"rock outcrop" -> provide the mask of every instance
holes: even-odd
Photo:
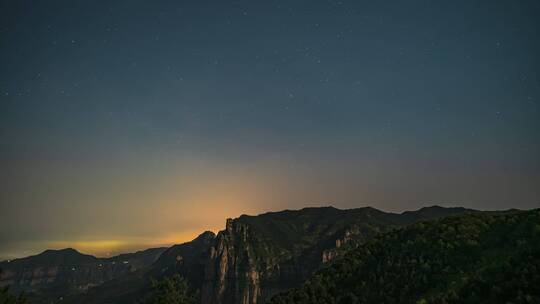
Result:
[[[63,303],[91,304],[106,303],[134,303],[149,291],[151,280],[178,273],[187,279],[192,288],[199,290],[202,304],[263,304],[276,294],[301,285],[316,271],[349,250],[358,246],[380,234],[412,223],[471,211],[463,208],[430,207],[400,214],[383,212],[369,207],[346,210],[342,210],[331,207],[323,207],[267,213],[256,216],[243,215],[235,219],[227,219],[225,229],[215,235],[211,232],[206,232],[190,242],[170,247],[150,266],[135,271],[127,264],[110,261],[97,270],[100,260],[86,255],[83,263],[77,264],[77,270],[70,270],[73,265],[65,262],[73,258],[62,258],[63,264],[54,263],[46,267],[27,267],[15,274],[9,272],[1,277],[4,283],[16,282],[27,291],[42,286],[60,286],[61,294],[66,294],[66,286],[75,289],[73,298],[64,299]]]
[[[300,285],[316,270],[351,248],[356,247],[380,233],[421,220],[435,218],[449,214],[465,212],[465,209],[456,210],[437,207],[435,212],[427,212],[423,209],[405,215],[401,214],[386,213],[372,208],[364,208],[348,210],[341,210],[330,207],[324,208],[308,208],[296,211],[286,211],[253,216],[244,215],[236,219],[227,219],[225,230],[219,232],[207,255],[204,271],[204,278],[201,288],[201,304],[259,304],[264,303],[275,294]]]
[[[260,277],[261,265],[269,263],[269,261],[262,262],[261,257],[257,256],[254,250],[257,245],[249,226],[240,222],[228,219],[226,225],[226,229],[218,234],[216,241],[214,246],[210,248],[209,256],[205,266],[205,273],[201,296],[201,302],[210,304],[225,303],[256,303],[261,296],[260,289]]]

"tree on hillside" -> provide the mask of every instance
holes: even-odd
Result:
[[[27,304],[28,302],[26,298],[25,298],[23,294],[21,294],[17,297],[10,294],[9,292],[9,288],[10,287],[6,286],[4,287],[0,287],[0,304]],[[0,269],[0,276],[1,278],[2,269]]]
[[[170,277],[167,277],[159,281],[152,281],[152,290],[151,292],[143,303],[146,304],[194,304],[197,302],[196,297],[190,290],[189,286],[185,279],[177,274]]]
[[[0,304],[26,304],[28,303],[26,299],[22,294],[17,297],[10,294],[9,292],[9,288],[7,287],[0,287]]]

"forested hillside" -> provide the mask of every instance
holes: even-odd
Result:
[[[540,303],[540,210],[499,215],[480,213],[453,216],[434,221],[417,223],[402,229],[381,235],[336,260],[328,267],[318,272],[300,288],[276,296],[271,299],[270,304],[316,303]]]

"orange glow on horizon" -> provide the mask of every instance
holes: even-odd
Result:
[[[243,214],[256,214],[277,209],[270,202],[280,201],[281,192],[267,185],[278,185],[274,182],[279,178],[269,179],[255,174],[243,174],[226,167],[216,165],[209,168],[205,166],[190,170],[189,178],[175,170],[170,174],[142,185],[116,188],[97,196],[84,197],[84,208],[79,211],[80,219],[100,218],[102,225],[97,225],[92,221],[70,223],[81,230],[56,238],[25,244],[26,250],[9,254],[10,257],[21,257],[39,253],[46,249],[56,249],[73,248],[82,253],[102,257],[106,257],[158,247],[166,247],[191,241],[199,235],[206,231],[217,233],[225,228],[226,219],[238,217]],[[100,195],[109,192],[113,195]],[[63,222],[67,227],[69,222]]]

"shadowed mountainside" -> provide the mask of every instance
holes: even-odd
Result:
[[[81,254],[72,249],[57,251],[47,251],[37,256],[12,261],[9,265],[0,264],[9,272],[0,279],[4,285],[13,283],[13,290],[31,292],[32,303],[49,303],[62,298],[62,303],[132,303],[145,295],[151,286],[151,280],[178,273],[187,279],[190,285],[200,292],[201,304],[250,304],[263,303],[278,293],[301,285],[315,272],[344,253],[365,243],[380,234],[420,221],[478,211],[462,208],[447,208],[433,206],[399,214],[384,212],[370,207],[342,210],[331,207],[309,208],[271,212],[255,216],[243,215],[235,219],[227,219],[225,228],[216,235],[211,232],[205,232],[192,241],[165,249],[151,249],[148,255],[138,253],[139,258],[132,261],[128,259],[129,254],[105,260]]]
[[[364,245],[350,251],[326,268],[318,272],[300,288],[286,292],[271,299],[270,304],[327,303],[488,303],[540,303],[540,210],[523,212],[499,215],[482,213],[451,217],[436,221],[418,223],[402,229],[379,236]]]
[[[203,270],[207,254],[214,241],[215,235],[213,232],[204,232],[192,241],[177,245],[172,246],[162,253],[158,260],[150,267],[137,271],[107,282],[94,288],[90,289],[81,295],[75,295],[64,299],[64,303],[133,303],[143,298],[150,290],[152,279],[157,279],[177,273],[179,273],[186,277],[192,286],[201,286],[204,274]]]
[[[118,277],[121,277],[149,266],[164,252],[167,248],[154,248],[128,254],[124,254],[109,258],[97,258],[93,256],[80,253],[74,249],[69,248],[60,250],[47,250],[37,255],[24,258],[0,262],[0,286],[10,286],[10,290],[15,293],[22,292],[28,293],[31,300],[37,303],[42,299],[58,299],[67,295],[79,293]]]
[[[348,248],[360,245],[377,235],[418,221],[472,211],[462,208],[445,208],[434,206],[400,214],[385,212],[369,207],[345,210],[328,207],[266,213],[258,216],[242,216],[233,220],[227,220],[226,229],[218,233],[215,244],[211,249],[206,265],[205,274],[205,281],[201,289],[202,303],[214,304],[229,303],[237,303],[248,304],[263,303],[273,295],[281,291],[298,286],[306,280],[313,272]]]
[[[215,235],[209,232],[204,233],[192,242],[174,246],[167,250],[148,270],[113,280],[89,290],[82,296],[71,299],[74,303],[131,303],[149,290],[150,278],[158,279],[166,275],[178,273],[187,278],[191,286],[200,290],[201,302],[210,304],[239,303],[263,303],[274,294],[300,285],[315,271],[343,252],[364,243],[379,234],[419,221],[474,211],[462,208],[445,208],[434,206],[400,214],[383,212],[370,207],[345,210],[328,207],[272,212],[254,216],[243,215],[235,219],[228,219],[224,230]]]

